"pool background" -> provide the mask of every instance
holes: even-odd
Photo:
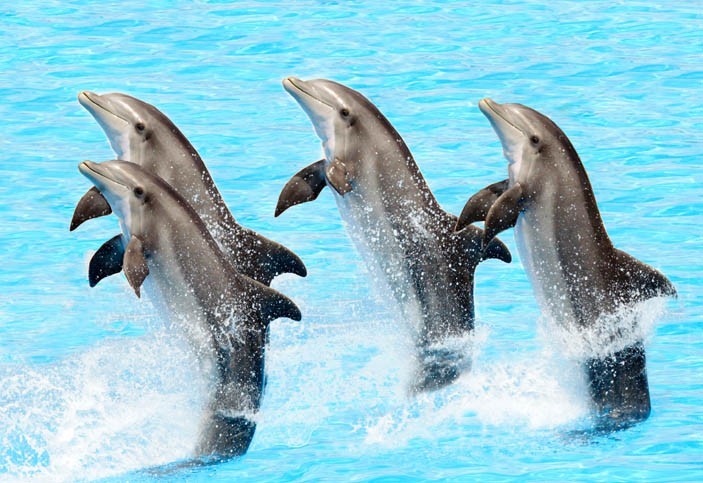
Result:
[[[124,91],[156,105],[180,127],[202,156],[238,221],[291,247],[307,262],[308,278],[283,277],[273,284],[297,301],[304,313],[303,322],[275,321],[267,361],[269,383],[256,436],[245,458],[211,467],[175,470],[168,479],[315,480],[422,479],[664,481],[703,480],[703,291],[701,254],[703,202],[702,6],[700,2],[483,2],[479,5],[441,3],[307,2],[47,2],[29,1],[4,5],[0,11],[0,147],[0,264],[0,479],[152,479],[163,474],[138,470],[185,459],[193,445],[204,382],[184,343],[165,329],[148,302],[135,300],[121,274],[89,290],[86,279],[88,256],[118,230],[114,217],[91,221],[72,234],[67,231],[74,205],[90,184],[75,169],[83,158],[101,162],[114,156],[100,128],[75,100],[79,90]],[[616,246],[665,272],[677,287],[680,296],[650,330],[647,357],[653,412],[648,422],[605,438],[574,437],[585,412],[582,383],[564,376],[568,365],[549,342],[518,256],[511,266],[490,260],[479,267],[476,280],[477,335],[474,371],[446,390],[416,399],[406,397],[407,343],[396,332],[392,314],[370,287],[362,264],[348,240],[330,194],[273,218],[278,193],[291,174],[320,157],[320,145],[304,113],[279,85],[287,75],[332,78],[358,89],[378,105],[404,138],[443,208],[457,215],[472,192],[505,176],[506,165],[495,135],[476,105],[481,97],[528,104],[553,118],[569,136],[588,170],[607,229]],[[517,253],[511,233],[501,237]]]

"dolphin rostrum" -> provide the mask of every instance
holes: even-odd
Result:
[[[278,292],[237,272],[208,231],[205,224],[184,198],[165,182],[134,163],[116,160],[102,163],[82,162],[79,171],[94,184],[119,218],[127,244],[123,255],[123,271],[138,297],[143,284],[154,303],[162,308],[171,323],[180,325],[199,354],[211,361],[215,369],[216,379],[196,452],[198,456],[224,458],[244,454],[253,438],[256,425],[253,418],[259,407],[265,380],[264,352],[269,322],[281,316],[301,320],[300,311],[293,302]]]
[[[283,246],[237,224],[225,203],[204,163],[193,146],[167,116],[150,104],[125,94],[115,93],[99,95],[85,90],[78,95],[79,102],[93,115],[105,132],[118,159],[138,164],[145,170],[162,178],[186,199],[204,222],[217,242],[239,272],[268,285],[276,275],[288,272],[306,276],[306,269],[299,257]],[[104,268],[100,270],[91,263],[89,278],[92,287],[104,277],[120,271],[121,256],[124,249],[118,236],[103,244],[96,254],[103,263],[98,264]],[[96,189],[92,188],[85,194],[76,207],[70,228],[74,229],[86,220],[110,213],[110,206]],[[115,265],[105,265],[105,260],[115,260]]]
[[[485,220],[484,245],[500,232],[513,226],[521,258],[530,278],[543,313],[563,326],[583,335],[604,325],[611,338],[622,337],[621,343],[604,354],[590,354],[584,364],[598,427],[606,430],[622,428],[647,418],[651,412],[643,342],[622,336],[622,314],[624,309],[651,298],[676,295],[675,287],[663,274],[614,247],[605,230],[586,171],[569,139],[553,121],[537,111],[520,104],[501,104],[483,98],[478,107],[489,120],[501,141],[504,153],[509,163],[509,178],[479,191],[468,201],[458,221],[457,230],[475,221]]]
[[[325,157],[300,171],[283,188],[275,211],[276,217],[291,206],[315,199],[326,185],[331,187],[342,219],[346,222],[349,233],[376,278],[384,282],[401,308],[402,315],[411,322],[418,350],[419,371],[413,384],[416,391],[439,388],[453,382],[471,363],[464,344],[474,327],[473,281],[475,268],[482,259],[480,247],[483,231],[474,227],[458,235],[452,232],[457,219],[443,210],[431,192],[403,140],[383,114],[363,95],[339,83],[322,79],[306,81],[291,77],[284,80],[283,85],[308,115],[323,145]],[[483,258],[498,258],[509,263],[511,253],[495,238],[483,253]]]

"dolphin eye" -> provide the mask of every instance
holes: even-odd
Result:
[[[138,198],[142,198],[144,194],[144,190],[142,187],[138,186],[133,189],[133,191],[134,195]]]
[[[531,143],[534,145],[535,145],[539,144],[540,140],[538,136],[534,135],[533,134],[530,138]]]
[[[346,108],[342,108],[340,112],[343,118],[344,117],[348,117],[350,113],[350,111]]]
[[[143,133],[145,129],[145,127],[144,123],[140,122],[135,125],[136,132]]]

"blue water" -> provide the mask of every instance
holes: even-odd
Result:
[[[121,2],[107,7],[97,1],[6,2],[0,10],[0,337],[0,480],[173,479],[258,481],[438,479],[564,481],[703,481],[703,188],[703,6],[702,2],[523,1],[455,3],[323,2]],[[570,137],[589,172],[608,232],[617,246],[665,272],[678,288],[679,299],[650,309],[662,313],[647,325],[648,368],[653,408],[651,419],[629,430],[602,437],[577,436],[587,414],[583,387],[544,324],[519,259],[508,266],[492,260],[480,265],[476,278],[477,331],[473,371],[445,390],[413,399],[404,392],[410,364],[408,345],[382,295],[371,288],[364,265],[351,246],[330,193],[273,219],[278,192],[294,172],[320,157],[320,145],[304,113],[279,85],[288,76],[332,78],[358,89],[376,103],[403,136],[439,201],[457,215],[470,193],[505,176],[506,167],[497,138],[476,105],[481,97],[528,104],[553,118]],[[304,313],[303,322],[274,321],[267,361],[269,381],[253,446],[244,458],[204,468],[176,469],[168,473],[143,469],[185,460],[194,445],[206,382],[186,343],[169,332],[147,300],[137,301],[121,274],[90,290],[86,278],[89,255],[118,230],[115,217],[91,221],[72,234],[67,231],[74,205],[90,184],[77,172],[77,162],[114,157],[101,129],[75,99],[85,89],[98,92],[123,91],[153,103],[170,116],[199,150],[238,221],[293,248],[308,264],[308,278],[282,277],[273,284],[297,301]],[[517,255],[511,233],[502,238]]]

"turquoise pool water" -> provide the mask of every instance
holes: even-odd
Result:
[[[0,147],[0,446],[0,480],[153,479],[280,481],[433,479],[491,481],[703,481],[703,201],[703,4],[696,2],[580,2],[486,1],[478,5],[443,2],[148,2],[29,2],[12,2],[0,8]],[[291,175],[320,156],[320,146],[306,116],[280,86],[280,79],[289,75],[332,78],[360,90],[379,106],[405,139],[436,196],[448,211],[458,214],[470,193],[505,176],[507,166],[495,135],[476,105],[481,97],[528,104],[553,118],[569,135],[589,172],[607,229],[615,245],[663,271],[678,286],[679,298],[660,307],[665,313],[648,326],[647,351],[653,411],[647,422],[610,436],[578,436],[586,414],[582,383],[569,377],[569,363],[551,341],[518,258],[509,266],[492,260],[479,266],[476,278],[477,333],[473,371],[445,390],[417,398],[408,397],[403,387],[410,367],[407,344],[382,296],[370,287],[363,263],[352,249],[330,193],[273,219],[278,192]],[[118,230],[114,216],[92,221],[73,233],[67,231],[74,205],[90,184],[77,172],[78,161],[103,161],[114,156],[100,128],[75,99],[85,89],[100,92],[123,91],[153,103],[169,115],[201,153],[238,221],[293,248],[308,265],[308,278],[282,277],[273,284],[297,301],[305,315],[301,324],[282,319],[273,324],[267,362],[269,382],[253,444],[244,458],[204,468],[143,471],[187,458],[194,443],[205,384],[186,343],[168,332],[147,300],[137,301],[121,275],[90,289],[85,276],[89,255]],[[517,254],[511,233],[502,237]]]

